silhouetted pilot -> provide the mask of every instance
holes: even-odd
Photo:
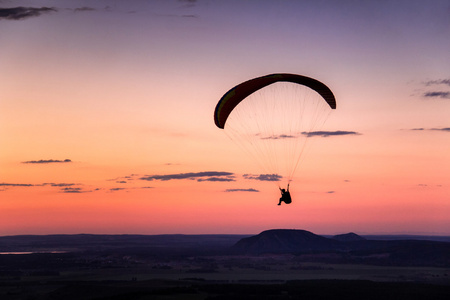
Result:
[[[281,205],[281,202],[285,202],[286,204],[290,204],[292,202],[289,190],[289,183],[287,186],[287,190],[279,188],[281,192],[281,197],[279,201],[278,205]]]

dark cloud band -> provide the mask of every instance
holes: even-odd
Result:
[[[450,132],[450,127],[446,127],[442,128],[415,128],[409,130],[416,131],[437,131]]]
[[[269,139],[275,139],[273,140],[281,139],[285,139],[296,138],[296,136],[292,135],[280,134],[282,135],[274,135],[266,137],[264,137],[260,138],[264,140]]]
[[[317,131],[305,132],[301,133],[309,137],[317,136],[324,137],[334,136],[353,135],[360,135],[362,134],[354,131],[343,131],[339,130],[337,131]]]
[[[23,184],[7,183],[0,183],[0,186],[13,187],[30,187],[35,186],[37,185],[31,184]]]
[[[31,17],[35,17],[39,16],[44,13],[56,12],[57,10],[55,8],[49,7],[34,8],[32,7],[15,7],[13,8],[0,8],[0,19],[13,20],[20,20]]]
[[[429,98],[435,98],[450,99],[450,92],[436,91],[431,91],[433,92],[428,92],[424,93],[424,97]]]
[[[257,175],[251,174],[245,174],[242,176],[246,179],[262,181],[280,181],[282,178],[282,176],[277,174],[261,174]]]
[[[181,173],[177,174],[159,175],[154,175],[141,177],[140,179],[149,181],[156,180],[166,181],[171,180],[185,180],[183,179],[202,181],[234,181],[234,173],[226,172],[207,171],[205,172],[199,172]]]
[[[58,163],[68,163],[73,162],[69,159],[61,160],[55,160],[52,159],[48,160],[39,160],[25,161],[21,163],[28,164],[41,164]]]
[[[260,191],[252,188],[248,188],[250,189],[226,189],[225,192],[258,192]]]
[[[437,80],[433,80],[427,81],[424,83],[426,86],[439,85],[446,85],[450,86],[450,79],[439,79]]]
[[[82,184],[76,183],[44,183],[36,184],[16,183],[0,183],[0,187],[4,187],[5,189],[0,190],[1,191],[5,191],[9,188],[33,187],[39,187],[48,186],[58,188],[60,193],[86,193],[95,191],[100,189],[91,190],[85,189]]]

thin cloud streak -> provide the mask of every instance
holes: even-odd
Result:
[[[281,175],[275,174],[261,174],[257,175],[251,174],[244,174],[243,176],[245,179],[263,181],[279,181],[283,178]]]
[[[56,160],[51,159],[47,160],[39,160],[25,161],[21,163],[28,164],[41,164],[58,163],[69,163],[73,162],[69,159],[61,160]]]
[[[427,87],[432,87],[434,88],[427,91],[422,94],[423,97],[429,99],[450,99],[450,91],[448,90],[444,90],[450,87],[450,79],[439,79],[435,80],[429,80],[422,83]],[[440,87],[439,91],[436,87]]]
[[[81,8],[76,8],[75,7],[74,12],[85,12],[93,11],[97,10],[91,7],[79,7]]]
[[[431,92],[427,92],[423,94],[424,97],[429,98],[435,98],[450,99],[450,92],[438,91],[433,91]]]
[[[68,187],[76,185],[80,185],[81,184],[71,183],[45,183],[43,184],[44,186],[49,185],[53,187]]]
[[[251,188],[246,189],[238,188],[236,189],[226,189],[225,192],[259,192],[261,191]]]
[[[27,7],[16,7],[12,8],[0,8],[0,19],[13,20],[21,20],[32,17],[37,17],[45,13],[57,12],[57,9],[52,7],[43,7],[39,8]]]
[[[343,131],[339,130],[337,131],[319,131],[303,132],[302,134],[306,135],[308,137],[320,136],[321,137],[337,136],[350,135],[360,135],[362,134],[354,131]]]
[[[117,191],[126,190],[126,188],[110,188],[109,191],[114,192],[112,191]]]
[[[155,187],[147,186],[145,187],[134,187],[128,188],[120,187],[116,187],[107,189],[108,192],[126,191],[128,192],[129,190],[144,189],[152,189]]]
[[[228,182],[235,181],[235,179],[231,177],[210,177],[205,179],[200,178],[196,180],[199,182],[207,181],[214,182]]]
[[[40,185],[30,184],[23,184],[7,183],[0,183],[0,186],[13,187],[29,187],[38,186]]]
[[[336,131],[319,131],[303,132],[300,134],[308,136],[306,137],[310,137],[318,136],[325,137],[333,136],[352,135],[360,135],[362,134],[354,131],[344,131],[338,130]],[[265,137],[261,137],[261,139],[266,140],[273,139],[271,140],[285,139],[296,138],[299,136],[293,135],[282,134],[278,135],[274,135]]]
[[[158,180],[165,181],[172,180],[186,180],[184,179],[192,180],[196,180],[200,182],[203,181],[235,181],[234,177],[234,173],[228,172],[207,171],[203,172],[197,172],[183,173],[163,175],[155,175],[145,176],[138,179],[143,180],[149,181]]]
[[[183,3],[185,8],[191,8],[195,6],[197,1],[198,0],[178,0],[178,2]]]
[[[275,139],[273,140],[282,139],[296,138],[296,136],[292,135],[280,134],[282,135],[274,135],[267,137],[262,137],[261,139],[265,140],[268,139]]]
[[[446,85],[450,86],[450,79],[440,79],[438,80],[432,80],[424,82],[424,83],[426,86],[439,85]]]
[[[4,187],[4,189],[0,189],[0,191],[6,191],[10,188],[20,188],[47,187],[58,188],[60,194],[61,193],[84,193],[96,191],[100,190],[101,189],[97,188],[93,190],[87,190],[82,187],[85,185],[78,183],[41,183],[37,184],[21,183],[0,183],[0,187]]]
[[[87,191],[83,191],[82,188],[77,188],[68,187],[61,189],[61,192],[64,193],[83,193]]]
[[[412,131],[437,131],[450,132],[450,127],[445,127],[443,128],[415,128],[409,129]]]

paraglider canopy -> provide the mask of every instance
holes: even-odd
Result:
[[[222,96],[215,108],[214,117],[215,124],[218,128],[223,129],[225,134],[253,158],[260,165],[261,176],[249,176],[249,178],[265,181],[270,181],[278,183],[282,180],[289,183],[292,179],[306,149],[306,142],[312,135],[310,133],[321,128],[331,111],[336,108],[336,100],[331,90],[323,83],[315,79],[300,75],[284,73],[276,73],[252,79],[239,84],[232,88]]]
[[[214,118],[216,126],[223,130],[228,117],[235,107],[245,98],[255,92],[271,84],[278,82],[288,82],[300,84],[310,88],[320,94],[332,109],[336,109],[336,100],[331,90],[323,83],[315,79],[300,75],[284,73],[276,73],[252,79],[244,82],[230,89],[219,101],[215,109]]]

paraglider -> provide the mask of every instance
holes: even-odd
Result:
[[[248,80],[235,86],[225,93],[216,105],[214,116],[215,125],[222,130],[234,141],[256,160],[266,174],[272,176],[262,176],[258,178],[281,178],[288,182],[288,189],[283,191],[279,185],[282,196],[279,202],[292,203],[289,191],[289,183],[293,180],[294,174],[302,158],[307,139],[311,136],[309,133],[321,127],[332,109],[336,109],[336,101],[332,91],[323,83],[315,79],[301,75],[284,73],[276,73]]]
[[[279,188],[281,192],[281,199],[280,197],[278,205],[281,205],[282,201],[283,202],[287,204],[290,204],[292,202],[289,190],[289,184],[288,182],[287,189],[288,190],[282,189],[280,186]]]

